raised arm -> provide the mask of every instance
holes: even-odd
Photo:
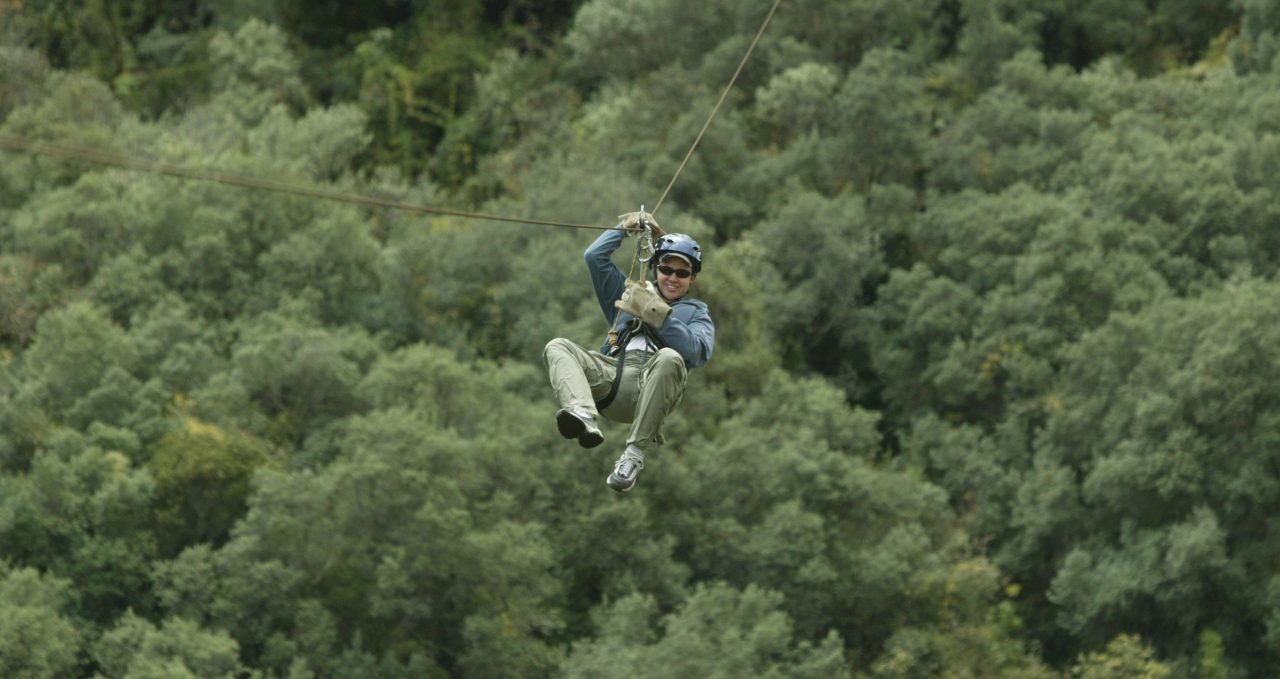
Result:
[[[612,254],[620,246],[626,235],[623,229],[604,231],[584,252],[584,256],[593,287],[599,304],[608,322],[613,324],[617,311],[613,303],[620,298],[625,286],[625,276],[612,260]]]

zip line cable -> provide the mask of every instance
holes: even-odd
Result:
[[[240,175],[187,168],[149,159],[132,157],[96,150],[69,147],[0,135],[0,149],[54,157],[176,177],[354,204],[395,209],[414,212],[502,222],[608,231],[620,228],[539,219],[510,217],[430,206],[314,187],[293,184]],[[772,6],[710,114],[650,214],[656,214],[685,167],[734,85],[780,4],[782,0],[775,0]]]
[[[665,189],[656,204],[651,214],[656,214],[676,181],[680,175],[733,86],[771,20],[782,0],[774,0],[773,4],[728,83],[722,92],[712,111]]]
[[[611,227],[526,218],[517,218],[435,207],[332,190],[291,184],[245,176],[180,167],[148,159],[132,158],[106,152],[53,145],[0,135],[0,148],[16,151],[56,157],[67,160],[80,161],[195,180],[213,182],[246,188],[257,189],[348,203],[396,209],[414,212],[526,224],[601,230],[614,230],[618,227]]]
[[[721,93],[711,112],[660,197],[651,214],[655,215],[685,167],[737,80],[780,4],[782,0],[774,0],[773,4],[751,42],[733,74]],[[631,277],[637,261],[642,261],[642,255],[651,232],[644,228],[642,233],[637,239],[637,256],[633,258],[627,276],[627,285],[631,284]],[[614,347],[618,346],[619,334],[616,317],[610,328],[608,342]],[[618,360],[619,372],[615,375],[614,386],[615,390],[621,374],[622,361]],[[640,211],[640,224],[644,224],[645,209],[642,204]],[[612,401],[612,392],[605,400]],[[641,278],[646,270],[642,267]]]

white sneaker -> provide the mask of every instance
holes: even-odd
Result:
[[[607,477],[606,483],[617,492],[627,492],[634,486],[638,478],[638,472],[644,468],[643,451],[633,445],[629,445],[615,464],[613,472]]]

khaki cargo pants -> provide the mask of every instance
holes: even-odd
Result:
[[[666,348],[654,352],[626,351],[620,385],[615,400],[599,414],[595,402],[609,393],[616,371],[616,359],[596,351],[588,350],[566,339],[558,338],[549,342],[544,349],[544,359],[548,368],[550,381],[561,407],[602,415],[612,421],[632,424],[625,444],[633,444],[644,450],[651,450],[663,442],[662,427],[666,416],[681,400],[686,385],[687,369],[682,357],[674,349]]]

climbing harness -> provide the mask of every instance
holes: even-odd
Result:
[[[616,360],[615,373],[608,394],[596,402],[597,411],[601,411],[609,406],[615,399],[621,384],[628,345],[637,332],[642,334],[648,346],[659,349],[665,346],[660,337],[639,319],[634,317],[622,327],[621,331],[615,332],[611,330],[611,341],[616,340],[616,352],[611,355]]]
[[[597,412],[603,411],[615,400],[621,384],[626,354],[626,346],[635,330],[642,330],[643,323],[637,318],[633,318],[631,322],[624,326],[621,332],[617,331],[616,327],[610,330],[610,339],[617,351],[613,356],[616,362],[614,375],[609,391],[606,396],[596,402]]]

